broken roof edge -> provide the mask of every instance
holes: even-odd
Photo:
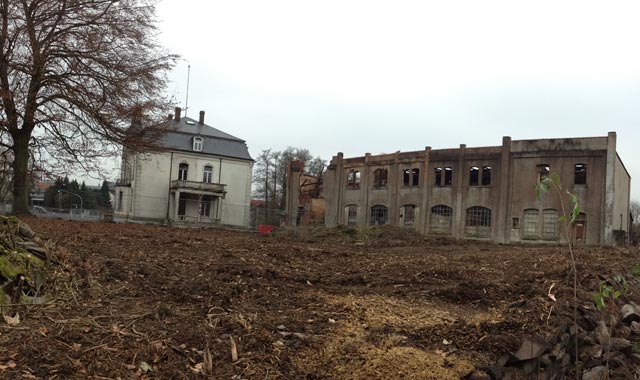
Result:
[[[366,153],[362,156],[344,157],[343,153],[340,152],[332,158],[341,158],[346,163],[354,163],[366,160],[392,159],[396,154],[409,155],[424,155],[426,151],[437,154],[446,152],[457,151],[463,148],[468,151],[471,151],[485,149],[501,149],[504,145],[475,146],[471,147],[461,143],[459,147],[435,149],[433,149],[428,145],[424,150],[410,151],[399,151],[391,153],[385,153],[374,155],[370,153]],[[539,142],[562,141],[595,141],[600,140],[604,143],[612,134],[615,136],[617,132],[609,132],[609,135],[599,136],[575,137],[564,137],[548,138],[530,139],[512,140],[510,136],[503,136],[503,140],[508,139],[513,144],[522,144]],[[594,150],[606,150],[606,148],[602,149],[591,149]],[[620,162],[624,165],[620,157]]]

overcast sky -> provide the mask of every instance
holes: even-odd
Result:
[[[187,85],[187,64],[191,66],[188,116],[196,118],[199,110],[206,110],[206,123],[247,141],[252,157],[269,148],[280,150],[290,146],[303,147],[328,160],[340,150],[348,157],[374,153],[458,147],[462,143],[472,146],[500,145],[502,136],[508,135],[515,139],[593,136],[605,136],[609,130],[618,132],[618,151],[632,177],[632,198],[640,200],[640,150],[637,145],[640,138],[640,2],[636,1],[441,1],[323,1],[163,0],[158,7],[162,45],[184,58],[171,74],[170,92],[184,108]]]

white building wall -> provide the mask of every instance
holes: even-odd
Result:
[[[139,154],[135,157],[137,161],[134,180],[132,182],[133,201],[132,210],[133,208],[132,217],[142,219],[151,219],[164,220],[166,217],[169,187],[169,178],[170,154],[166,153],[155,153],[153,154]]]
[[[227,193],[225,198],[222,203],[221,223],[230,225],[249,226],[250,200],[250,189],[252,170],[252,163],[245,161],[226,159],[222,159],[222,169],[220,175],[221,183],[226,184]]]
[[[130,189],[123,187],[118,187],[117,191],[124,190],[122,211],[117,211],[116,216],[136,219],[164,221],[167,216],[167,208],[176,206],[169,203],[170,182],[178,179],[178,170],[181,163],[188,163],[187,181],[202,182],[204,177],[204,167],[208,165],[213,167],[212,183],[225,184],[226,196],[221,201],[221,224],[247,227],[249,223],[249,211],[252,167],[252,162],[221,157],[192,154],[185,152],[164,152],[162,153],[140,154],[129,158],[132,162],[127,163],[134,169]],[[188,203],[186,213],[194,215],[198,213],[197,205]],[[175,210],[171,209],[168,215],[173,215]]]

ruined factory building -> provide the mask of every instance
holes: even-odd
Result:
[[[128,219],[185,224],[218,224],[248,227],[250,216],[250,192],[253,161],[249,154],[245,141],[205,124],[203,111],[200,111],[199,120],[181,116],[181,110],[178,106],[175,111],[175,116],[169,120],[171,131],[165,135],[162,142],[169,150],[157,153],[123,153],[121,177],[116,188],[115,216]]]
[[[630,176],[616,151],[616,132],[610,132],[608,136],[600,137],[528,140],[513,140],[504,136],[501,146],[470,148],[463,144],[457,149],[432,150],[429,146],[422,151],[344,158],[341,152],[333,157],[324,178],[324,195],[326,202],[325,225],[330,226],[342,225],[355,226],[387,224],[412,228],[424,234],[452,237],[458,239],[483,239],[502,243],[517,242],[565,242],[559,217],[562,213],[558,195],[550,192],[540,201],[534,189],[542,176],[558,174],[564,187],[578,196],[581,211],[571,231],[572,239],[579,244],[621,245],[627,241],[631,222],[629,212]]]

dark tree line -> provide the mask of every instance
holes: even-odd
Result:
[[[29,171],[34,166],[56,168],[67,171],[78,166],[88,171],[99,169],[99,158],[111,156],[118,153],[121,145],[133,150],[157,147],[157,142],[163,131],[161,121],[171,107],[163,94],[167,82],[166,73],[174,64],[177,57],[162,50],[156,41],[155,0],[0,0],[0,147],[12,157],[13,210],[15,214],[28,213]]]
[[[253,178],[254,188],[253,196],[257,199],[264,200],[267,208],[281,209],[285,208],[286,200],[285,196],[287,191],[287,173],[288,163],[292,160],[300,160],[304,162],[306,174],[320,178],[324,171],[326,165],[326,161],[319,157],[315,157],[310,153],[308,149],[302,148],[287,147],[284,151],[263,150],[256,159]]]
[[[58,176],[53,185],[46,190],[44,196],[44,206],[48,208],[56,208],[69,209],[82,207],[85,209],[111,209],[111,204],[108,183],[103,181],[101,188],[97,190],[90,189],[85,185],[84,180],[80,185],[75,179],[70,181],[67,177],[62,178]],[[79,201],[82,197],[82,202]]]

